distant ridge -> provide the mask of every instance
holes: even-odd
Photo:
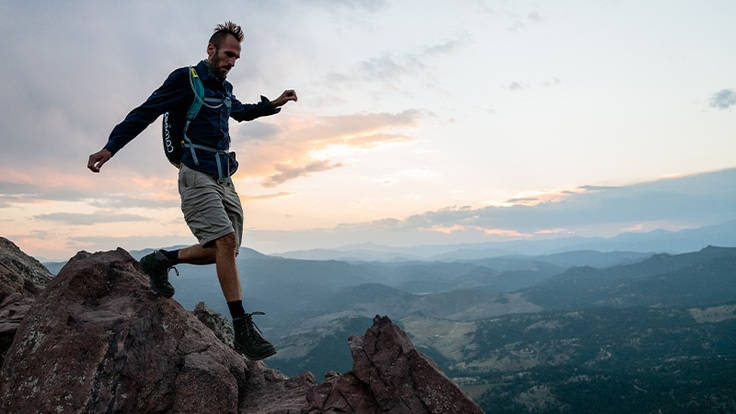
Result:
[[[576,236],[542,240],[521,240],[468,244],[432,245],[423,245],[406,247],[381,245],[370,243],[351,245],[328,249],[299,250],[273,254],[272,256],[297,259],[389,262],[400,261],[459,261],[511,255],[547,255],[572,251],[593,250],[601,252],[624,251],[646,253],[666,253],[675,254],[699,250],[708,245],[714,245],[726,247],[736,247],[736,219],[719,224],[693,229],[687,229],[674,232],[660,229],[642,233],[626,232],[611,238],[589,238]]]
[[[699,251],[675,255],[659,254],[637,263],[601,269],[589,267],[574,267],[525,290],[524,295],[532,302],[542,306],[546,309],[572,309],[590,307],[654,307],[671,306],[690,307],[726,303],[736,297],[736,279],[733,274],[736,267],[736,248],[709,246]]]

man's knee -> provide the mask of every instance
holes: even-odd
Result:
[[[237,239],[234,233],[230,233],[226,235],[219,238],[215,240],[215,248],[217,249],[230,250],[235,251],[237,248]]]

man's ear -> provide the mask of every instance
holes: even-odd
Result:
[[[207,47],[207,54],[210,58],[215,55],[215,54],[217,50],[214,44],[213,43],[209,43]]]

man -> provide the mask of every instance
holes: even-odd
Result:
[[[179,175],[179,190],[182,210],[187,224],[200,244],[173,251],[158,250],[142,258],[140,262],[142,268],[149,277],[152,290],[167,298],[174,296],[174,289],[168,280],[168,270],[180,263],[198,264],[215,264],[219,282],[231,313],[235,334],[234,348],[252,360],[260,360],[276,353],[274,346],[264,339],[252,320],[252,315],[261,313],[246,313],[243,306],[240,281],[236,264],[236,257],[242,239],[243,215],[241,204],[230,177],[238,166],[233,153],[228,152],[230,141],[227,121],[232,118],[240,122],[278,113],[283,105],[298,98],[293,90],[286,90],[277,99],[270,101],[262,95],[260,103],[244,105],[231,94],[232,86],[225,78],[240,56],[243,33],[239,26],[231,22],[216,27],[207,47],[207,59],[198,63],[194,68],[184,67],[173,71],[162,85],[141,105],[130,112],[122,122],[115,127],[103,149],[89,156],[88,168],[95,173],[119,150],[138,135],[162,114],[167,113],[184,117],[195,99],[202,99],[202,107],[185,129],[187,139],[182,157]],[[192,79],[195,75],[201,79],[204,89],[204,99],[197,97]]]

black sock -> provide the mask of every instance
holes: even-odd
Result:
[[[231,317],[234,319],[241,317],[245,315],[245,311],[242,302],[242,300],[236,300],[238,301],[227,302],[228,307],[231,314]]]
[[[180,263],[178,256],[179,249],[170,251],[162,250],[162,251],[166,257],[169,261],[171,265],[176,265]]]

